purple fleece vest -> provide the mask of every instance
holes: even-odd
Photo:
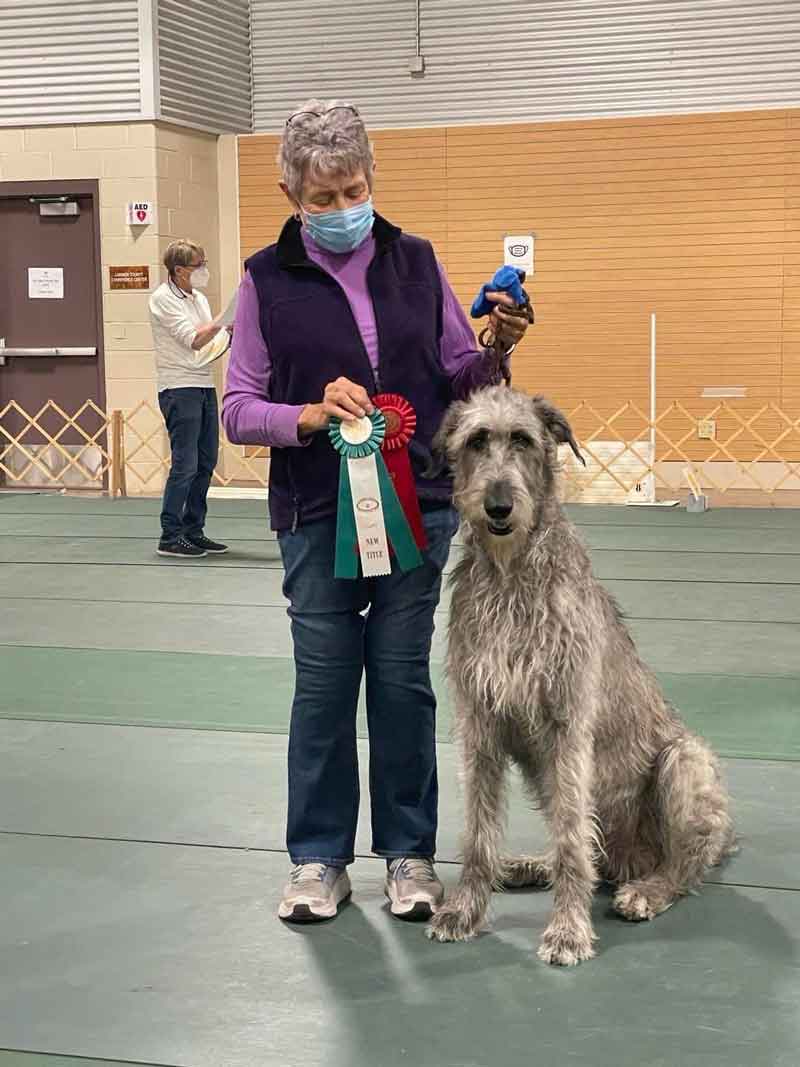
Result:
[[[370,395],[391,391],[407,398],[417,413],[417,429],[409,449],[420,501],[448,502],[452,484],[446,475],[429,480],[421,476],[429,461],[432,440],[453,397],[449,380],[441,368],[439,349],[442,330],[442,288],[434,254],[429,242],[408,236],[376,214],[373,230],[377,250],[367,272],[367,283],[375,313],[380,355],[377,376],[373,371],[346,294],[337,281],[307,257],[298,220],[288,219],[277,242],[254,255],[246,263],[258,294],[261,329],[272,360],[271,401],[297,405],[321,400],[326,385],[341,375],[362,385]],[[271,449],[269,496],[271,526],[278,531],[334,515],[337,507],[339,460],[325,433],[317,433],[308,446]]]

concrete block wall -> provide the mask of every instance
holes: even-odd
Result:
[[[41,127],[0,130],[0,191],[4,180],[24,181],[88,178],[99,179],[107,409],[131,410],[145,399],[158,411],[154,360],[148,310],[149,291],[110,291],[108,267],[146,264],[150,269],[151,291],[166,278],[160,261],[169,242],[182,236],[201,244],[206,250],[212,279],[207,294],[214,313],[220,309],[220,299],[229,300],[238,271],[238,212],[236,207],[235,140],[154,122]],[[129,227],[125,207],[132,200],[152,200],[155,206],[155,221],[147,227]],[[145,434],[160,425],[160,417],[141,414],[136,424]],[[225,159],[224,172],[234,168],[227,180],[228,196],[220,187],[218,159]],[[220,240],[220,204],[224,205],[228,223]],[[160,478],[155,478],[145,488],[151,492],[160,490]],[[134,477],[128,487],[133,492],[145,489]],[[129,450],[137,445],[135,437],[125,442]],[[222,385],[222,367],[217,371],[218,387]],[[225,276],[225,291],[221,294],[220,279]],[[229,221],[235,216],[237,225],[233,231]],[[218,141],[228,142],[222,154]]]

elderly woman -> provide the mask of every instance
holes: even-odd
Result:
[[[354,106],[311,100],[287,120],[280,147],[281,187],[293,210],[277,241],[248,259],[239,297],[222,416],[230,441],[271,446],[269,509],[285,567],[284,592],[290,603],[296,679],[290,731],[287,847],[294,866],[278,910],[279,917],[299,922],[332,918],[351,891],[346,866],[353,862],[359,798],[356,715],[361,678],[365,674],[370,753],[369,771],[373,852],[387,860],[385,891],[395,916],[427,919],[444,894],[433,867],[437,825],[437,778],[435,748],[435,700],[430,681],[430,650],[442,573],[457,524],[448,478],[422,478],[432,439],[450,402],[498,379],[498,368],[475,345],[474,335],[429,242],[405,233],[373,210],[374,159],[366,130]],[[427,543],[422,567],[377,578],[336,579],[334,562],[339,459],[325,432],[331,417],[351,421],[373,412],[371,398],[381,391],[402,394],[416,410],[417,426],[411,456]],[[496,307],[493,324],[508,344],[520,340],[526,324]]]

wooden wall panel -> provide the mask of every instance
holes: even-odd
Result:
[[[425,236],[432,241],[440,257],[445,261],[447,246],[447,203],[446,130],[440,129],[377,131],[371,134],[376,156],[377,205],[382,214],[408,231]],[[274,240],[289,212],[287,201],[278,187],[279,176],[276,161],[278,138],[273,135],[257,135],[240,138],[239,161],[240,229],[243,258]]]
[[[649,314],[656,311],[658,327],[658,407],[677,399],[693,412],[705,412],[712,404],[699,396],[705,386],[745,386],[748,398],[734,403],[746,415],[768,400],[778,403],[797,419],[800,404],[800,109],[571,122],[375,131],[377,209],[407,230],[431,238],[461,301],[468,307],[476,290],[501,262],[503,233],[536,233],[536,272],[529,285],[538,321],[514,358],[515,385],[548,394],[567,409],[587,400],[606,416],[630,399],[647,411],[649,374]],[[240,139],[241,236],[243,256],[274,240],[287,211],[277,186],[276,137],[261,135]],[[710,446],[694,442],[692,454],[702,459]]]

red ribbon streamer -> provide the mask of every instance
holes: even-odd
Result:
[[[410,403],[401,395],[384,393],[373,398],[373,404],[382,411],[386,419],[386,433],[381,448],[381,452],[418,548],[423,551],[428,546],[407,447],[416,427],[416,415]]]

